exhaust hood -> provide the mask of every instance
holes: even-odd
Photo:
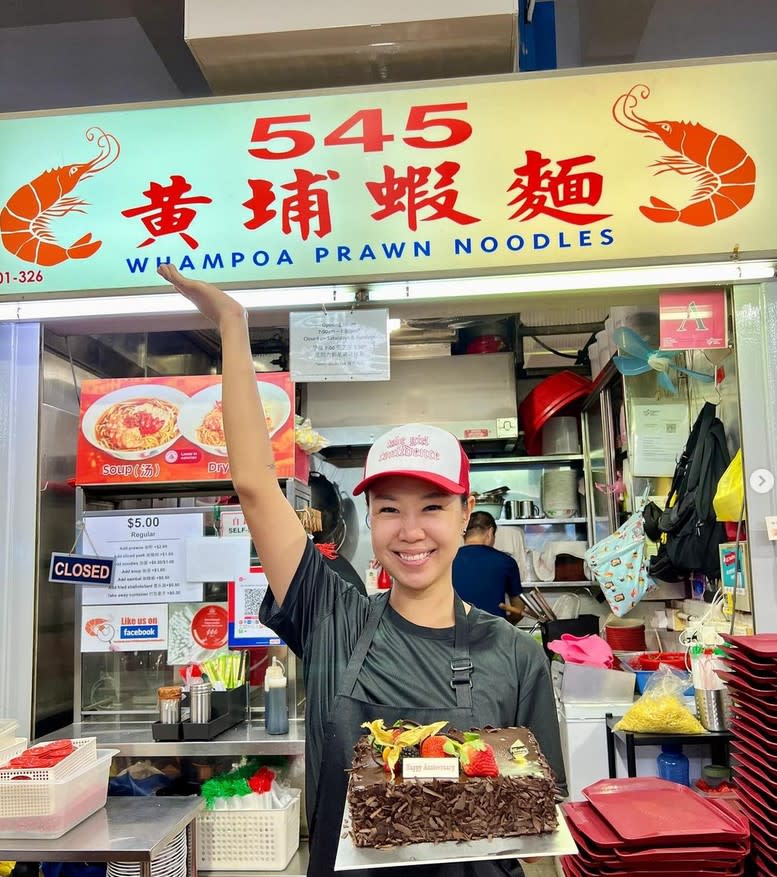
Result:
[[[340,383],[308,383],[306,413],[318,431],[325,436],[333,447],[370,445],[378,436],[395,426],[413,422],[429,423],[447,429],[464,442],[511,442],[518,437],[517,401],[513,353],[497,353],[485,355],[466,355],[420,360],[391,360],[391,381]]]

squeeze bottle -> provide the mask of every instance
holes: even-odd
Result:
[[[265,698],[265,727],[268,734],[275,735],[288,733],[289,728],[288,719],[287,690],[287,680],[284,674],[283,665],[278,661],[277,657],[273,657],[272,665],[266,669],[264,686]]]

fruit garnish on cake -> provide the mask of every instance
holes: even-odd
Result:
[[[361,725],[367,731],[354,746],[354,758],[349,773],[348,802],[353,842],[358,847],[388,848],[409,843],[431,843],[538,834],[556,829],[555,779],[530,729],[519,727],[498,728],[488,727],[460,732],[442,721],[424,726],[403,720],[388,728],[381,719]],[[434,760],[448,761],[437,769]]]
[[[394,780],[403,761],[408,758],[440,758],[453,757],[458,759],[462,773],[469,777],[496,777],[501,773],[508,776],[541,775],[542,771],[540,767],[529,762],[527,746],[518,738],[509,748],[510,759],[503,763],[501,772],[492,745],[485,741],[479,731],[441,733],[448,723],[443,721],[427,725],[416,725],[410,722],[399,722],[388,729],[381,719],[365,723],[360,726],[369,730],[368,741],[372,747],[375,759]]]

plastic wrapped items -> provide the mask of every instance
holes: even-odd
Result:
[[[640,733],[704,734],[706,730],[684,705],[682,699],[684,690],[688,687],[688,677],[665,665],[661,665],[651,678],[642,696],[627,712],[614,729]]]

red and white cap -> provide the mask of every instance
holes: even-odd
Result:
[[[356,486],[353,493],[358,496],[380,478],[392,475],[418,478],[431,483],[449,493],[461,495],[469,494],[469,462],[459,441],[447,430],[424,424],[408,424],[393,429],[382,435],[374,442],[368,454],[362,479]]]

